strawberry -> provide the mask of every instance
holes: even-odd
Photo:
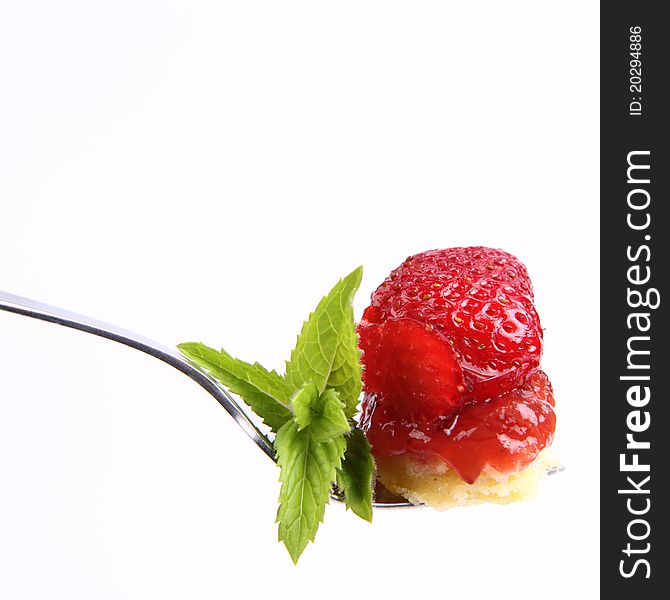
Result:
[[[473,483],[487,465],[502,473],[517,471],[525,467],[536,458],[540,451],[552,442],[556,419],[553,409],[554,402],[552,386],[545,373],[538,369],[531,372],[523,386],[491,399],[487,402],[468,404],[455,414],[431,420],[418,420],[407,417],[397,404],[383,394],[367,393],[364,399],[361,425],[372,445],[375,456],[389,456],[409,452],[416,456],[439,456],[468,483]]]
[[[542,329],[534,307],[532,287],[525,266],[513,256],[501,250],[479,247],[429,251],[410,257],[387,278],[373,294],[371,304],[365,311],[359,328],[361,347],[365,351],[367,335],[372,335],[372,326],[382,324],[390,320],[406,319],[422,324],[440,340],[451,345],[462,371],[466,390],[465,401],[482,401],[515,388],[522,384],[528,372],[539,365],[542,348]],[[375,360],[369,353],[364,361]]]
[[[364,377],[368,388],[385,394],[401,407],[404,414],[410,414],[418,418],[432,418],[451,413],[462,405],[462,397],[465,390],[462,371],[451,347],[424,325],[408,319],[391,320],[366,328],[365,335],[361,337],[361,347],[366,357]]]
[[[513,256],[501,250],[479,247],[427,251],[408,258],[378,287],[358,327],[364,367],[363,376],[365,394],[361,424],[377,457],[405,453],[439,455],[467,481],[472,483],[487,464],[503,472],[523,468],[551,441],[555,425],[551,384],[539,367],[542,345],[542,330],[533,302],[532,286],[524,265]]]

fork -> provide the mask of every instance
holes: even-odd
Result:
[[[252,419],[224,387],[209,375],[183,356],[175,349],[164,346],[143,336],[116,326],[89,317],[0,290],[0,310],[21,315],[56,324],[108,339],[148,354],[168,364],[186,375],[207,391],[227,412],[267,457],[276,462],[275,452],[270,438],[254,423]],[[377,483],[374,496],[373,507],[378,508],[395,508],[416,506],[385,489],[381,484]],[[334,488],[330,498],[338,502],[343,502],[343,498]]]
[[[104,338],[130,347],[150,355],[168,364],[186,375],[211,394],[267,457],[276,462],[274,447],[268,433],[263,433],[250,416],[237,402],[226,389],[208,374],[172,348],[164,346],[141,335],[99,320],[0,290],[0,309],[9,312],[60,325]],[[389,491],[378,480],[375,485],[373,507],[378,508],[406,508],[418,506]],[[565,470],[562,465],[546,468],[547,475],[553,475]],[[338,502],[344,501],[340,492],[334,487],[330,498]]]

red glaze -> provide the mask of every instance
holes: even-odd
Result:
[[[417,456],[438,455],[468,483],[473,483],[487,465],[502,473],[518,471],[534,460],[542,449],[551,444],[555,427],[554,401],[551,384],[542,370],[534,370],[524,386],[496,397],[487,402],[471,403],[452,416],[433,419],[411,419],[398,410],[396,405],[381,394],[367,393],[364,400],[361,426],[366,433],[375,456],[390,456],[408,452]]]
[[[387,278],[373,294],[371,304],[364,313],[359,331],[364,345],[365,325],[382,323],[388,320],[407,319],[431,326],[436,336],[452,345],[463,374],[468,393],[466,400],[481,401],[511,390],[522,384],[527,373],[538,366],[542,350],[542,330],[533,303],[532,287],[525,266],[513,256],[501,250],[479,247],[427,251],[410,257]]]
[[[473,483],[487,464],[503,473],[519,470],[531,462],[552,439],[555,426],[552,386],[544,373],[538,369],[542,348],[542,330],[533,303],[532,287],[525,267],[513,256],[500,250],[478,247],[428,251],[409,258],[377,288],[358,328],[363,353],[365,397],[361,424],[377,457],[405,453],[441,456],[466,482]]]

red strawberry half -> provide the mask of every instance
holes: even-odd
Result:
[[[431,419],[451,413],[461,407],[465,390],[462,371],[451,348],[426,325],[407,319],[397,319],[369,325],[364,328],[365,334],[361,336],[360,345],[365,357],[365,377],[366,387],[386,396],[405,414],[417,419]]]
[[[373,294],[371,304],[365,311],[358,329],[365,368],[363,374],[366,396],[362,423],[377,455],[390,455],[405,452],[439,454],[467,481],[474,481],[485,464],[508,471],[526,466],[550,440],[554,430],[553,397],[548,379],[538,368],[542,349],[542,330],[533,303],[532,287],[525,266],[505,251],[482,247],[470,247],[429,251],[410,257],[387,278]],[[505,444],[515,430],[524,440]]]

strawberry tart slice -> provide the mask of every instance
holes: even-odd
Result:
[[[408,258],[375,291],[358,327],[363,364],[364,398],[360,425],[369,439],[377,465],[378,478],[389,489],[416,503],[425,503],[441,509],[480,502],[505,503],[532,495],[549,462],[545,449],[551,444],[555,427],[554,400],[551,383],[539,366],[542,349],[542,331],[534,303],[531,283],[525,267],[517,258],[503,251],[479,246],[428,251]]]

